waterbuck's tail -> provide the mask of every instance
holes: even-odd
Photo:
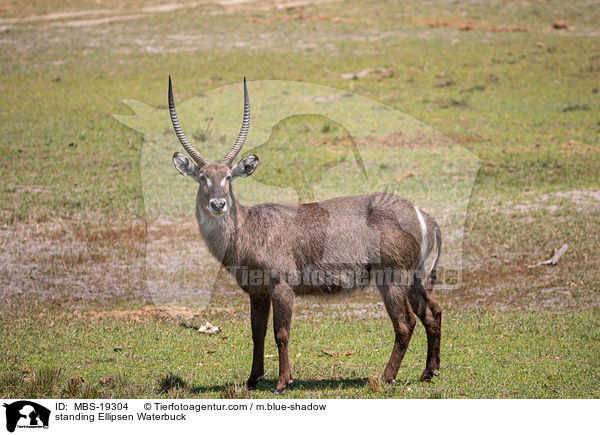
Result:
[[[435,257],[427,277],[425,288],[428,293],[432,292],[437,279],[437,268],[439,260],[441,254],[442,240],[441,232],[438,226],[436,224],[435,231],[435,243],[434,241],[436,252]]]

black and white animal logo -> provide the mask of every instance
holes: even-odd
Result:
[[[34,402],[25,400],[21,400],[8,404],[2,404],[6,409],[6,427],[9,432],[14,432],[17,427],[22,428],[48,428],[50,414],[50,410]]]

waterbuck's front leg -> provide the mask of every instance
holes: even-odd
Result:
[[[280,394],[286,391],[288,384],[292,382],[291,377],[291,372],[289,360],[288,347],[291,323],[294,301],[294,295],[293,291],[289,285],[285,283],[280,283],[274,287],[272,296],[274,328],[275,340],[278,348],[279,356],[279,377],[275,392],[276,394]]]
[[[264,375],[264,346],[270,310],[271,300],[269,294],[264,295],[250,296],[251,314],[251,321],[253,345],[253,360],[251,372],[247,382],[248,389],[255,389],[257,382],[263,379]]]

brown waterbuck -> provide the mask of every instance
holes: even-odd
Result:
[[[246,207],[239,203],[233,191],[233,181],[250,176],[258,166],[258,156],[252,155],[234,164],[248,133],[250,121],[250,106],[246,82],[244,78],[244,110],[241,130],[232,148],[219,164],[211,164],[187,140],[177,118],[170,76],[168,94],[170,115],[177,137],[192,160],[178,152],[173,155],[174,166],[183,176],[189,176],[199,184],[196,202],[196,216],[202,237],[213,256],[231,273],[250,299],[252,337],[254,346],[252,367],[247,386],[254,389],[264,375],[264,344],[271,304],[273,309],[275,339],[279,353],[279,377],[275,392],[283,393],[292,381],[288,351],[288,346],[295,295],[307,294],[335,294],[361,288],[374,282],[380,291],[395,332],[395,340],[392,353],[383,375],[386,381],[394,382],[418,317],[425,326],[427,338],[427,362],[420,380],[428,380],[439,374],[440,358],[441,310],[430,294],[435,283],[441,247],[441,232],[434,219],[407,200],[388,193],[340,197],[318,202],[302,204],[267,203]],[[425,260],[435,249],[435,256],[425,284],[421,284]]]

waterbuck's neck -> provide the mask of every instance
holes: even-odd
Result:
[[[196,217],[200,230],[202,236],[211,254],[219,261],[223,261],[225,255],[226,249],[235,246],[235,239],[239,235],[238,231],[244,220],[247,214],[246,207],[239,203],[236,196],[231,191],[231,199],[228,211],[222,217],[216,218],[210,214],[208,210],[202,205],[199,196],[196,202]]]

